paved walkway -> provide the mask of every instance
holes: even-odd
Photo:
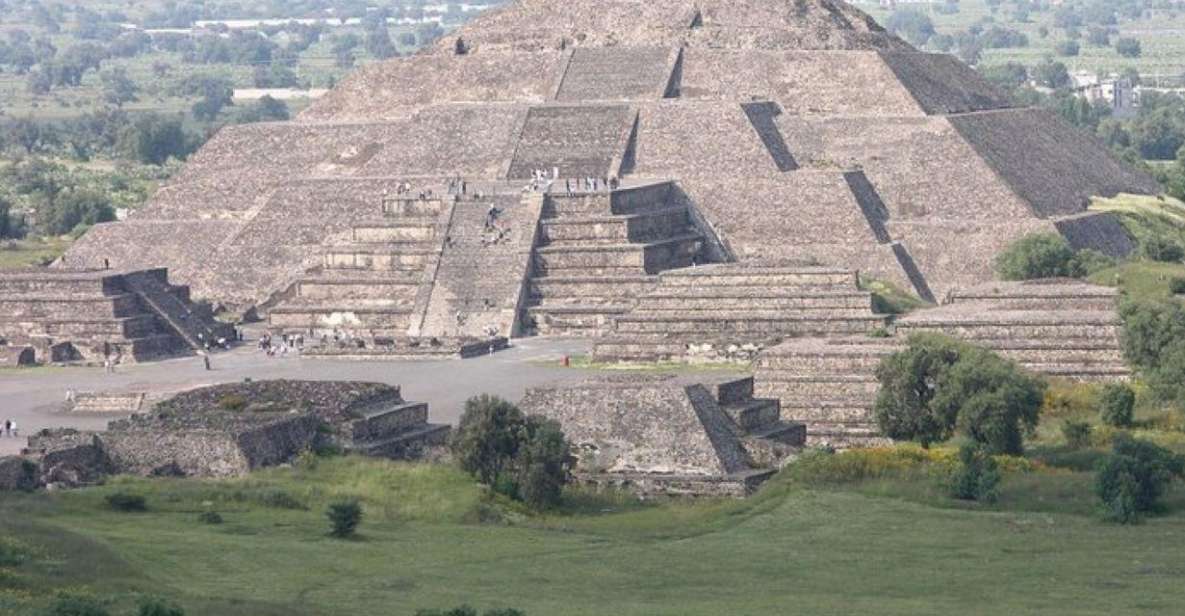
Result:
[[[532,338],[514,341],[514,348],[493,355],[464,360],[418,361],[345,361],[296,357],[268,358],[251,344],[226,353],[212,355],[213,370],[205,371],[200,357],[121,367],[115,374],[106,374],[102,368],[42,368],[0,371],[0,423],[9,418],[18,422],[21,438],[0,438],[0,456],[18,452],[30,432],[49,427],[76,427],[82,429],[101,429],[116,416],[68,414],[61,411],[68,389],[78,392],[128,391],[149,392],[179,391],[203,385],[252,379],[360,380],[400,385],[406,400],[429,402],[432,421],[455,423],[467,398],[485,392],[518,402],[528,388],[550,383],[579,381],[590,373],[559,366],[562,356],[588,353],[589,341]]]

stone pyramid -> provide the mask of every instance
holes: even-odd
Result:
[[[1121,227],[1110,216],[1085,211],[1090,196],[1158,192],[1156,182],[1117,160],[1098,143],[1043,110],[1014,107],[1005,96],[951,56],[922,53],[877,26],[866,14],[837,0],[521,0],[487,12],[420,53],[361,68],[292,122],[225,127],[129,221],[99,225],[80,240],[65,258],[72,266],[108,260],[119,269],[165,266],[200,297],[239,307],[275,305],[337,246],[389,206],[398,186],[436,187],[439,194],[461,178],[491,194],[520,189],[536,170],[557,170],[561,178],[618,177],[631,183],[666,182],[688,210],[712,260],[767,263],[810,262],[868,272],[929,298],[991,279],[991,258],[1024,233],[1059,231],[1076,246],[1120,255],[1132,247]],[[485,312],[518,320],[522,261],[531,254],[530,222],[500,267],[479,276],[485,282],[506,278],[504,287],[487,293],[508,299]],[[410,292],[404,309],[446,315],[468,300],[464,283],[451,288],[447,307],[432,309],[432,291]],[[435,258],[448,259],[448,217],[435,245],[418,247],[432,272]],[[465,220],[479,220],[484,209],[474,209]],[[411,320],[427,328],[433,317]]]

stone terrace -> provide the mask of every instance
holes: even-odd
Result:
[[[616,318],[611,334],[597,342],[593,356],[602,361],[644,361],[667,360],[710,361],[750,361],[763,349],[773,346],[785,339],[805,336],[865,334],[886,326],[886,317],[872,312],[870,294],[859,289],[854,271],[814,266],[765,266],[746,264],[716,264],[661,273],[658,286],[640,297],[634,309]]]
[[[990,283],[951,294],[949,305],[912,314],[898,320],[896,327],[899,335],[928,331],[945,333],[991,349],[1031,370],[1050,376],[1089,381],[1127,379],[1130,373],[1124,362],[1120,343],[1121,323],[1117,310],[1118,290],[1071,280],[1044,280],[1040,281]]]
[[[39,362],[99,362],[109,357],[119,362],[133,362],[187,354],[221,338],[233,339],[230,329],[213,321],[207,307],[191,304],[187,288],[170,285],[164,269],[139,272],[120,272],[105,270],[75,270],[42,268],[0,272],[0,339],[12,345],[34,347]]]
[[[670,494],[745,496],[750,493],[802,445],[806,434],[801,424],[780,421],[777,401],[753,398],[753,379],[719,379],[702,383],[669,377],[630,376],[597,378],[578,385],[529,390],[520,405],[527,413],[541,414],[560,422],[577,455],[576,476],[587,483],[624,486],[643,495]]]

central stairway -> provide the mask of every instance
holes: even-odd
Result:
[[[385,203],[378,217],[353,224],[348,239],[325,248],[321,266],[311,269],[294,284],[288,298],[269,311],[269,324],[274,330],[322,334],[339,331],[369,338],[377,336],[404,337],[413,323],[427,271],[439,260],[443,240],[441,230],[446,224],[450,210],[443,199],[409,198]]]
[[[567,193],[565,183],[561,180],[545,198],[539,245],[535,252],[527,315],[528,329],[538,334],[555,335],[594,336],[607,332],[613,318],[630,310],[638,297],[653,287],[661,271],[693,265],[704,239],[694,225],[686,204],[675,203],[673,183],[661,182],[607,191]]]

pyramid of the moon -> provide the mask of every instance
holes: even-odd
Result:
[[[65,257],[67,267],[103,263],[119,268],[166,267],[200,297],[236,307],[258,306],[288,326],[349,311],[346,321],[424,333],[447,321],[515,327],[530,303],[521,297],[555,292],[562,282],[577,297],[579,283],[610,275],[616,289],[642,292],[660,270],[713,261],[765,264],[805,262],[868,273],[929,298],[989,280],[993,257],[1015,239],[1032,232],[1060,232],[1076,246],[1118,255],[1131,246],[1115,219],[1085,210],[1090,196],[1158,192],[1157,184],[1048,112],[1016,106],[952,56],[918,52],[857,10],[837,0],[521,0],[490,11],[414,56],[369,65],[355,72],[293,122],[224,127],[129,221],[96,225]],[[620,178],[622,187],[597,208],[595,199],[562,199],[589,179]],[[481,227],[491,203],[513,226],[510,237],[491,241]],[[539,170],[560,178],[537,203],[522,191]],[[566,227],[548,220],[568,206]],[[546,284],[524,283],[543,271]]]

